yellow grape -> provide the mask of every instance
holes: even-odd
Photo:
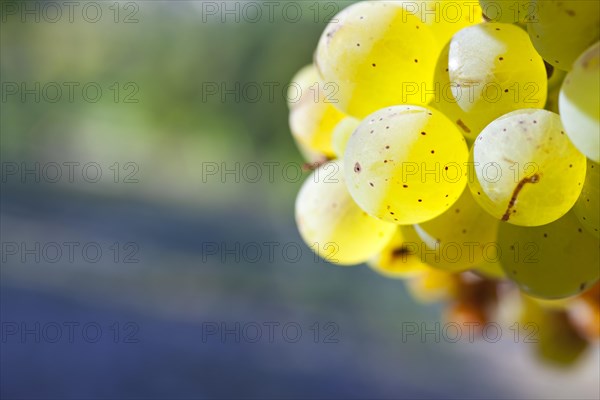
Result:
[[[343,167],[341,161],[332,161],[317,168],[304,183],[297,197],[295,207],[296,222],[301,235],[305,242],[316,253],[329,262],[345,265],[359,264],[366,261],[380,251],[389,241],[396,231],[396,225],[384,222],[368,215],[355,204],[347,190],[342,171]]]
[[[315,56],[315,63],[325,81],[335,83],[339,91],[335,94],[339,102],[335,104],[346,114],[361,118],[380,108],[409,102],[406,92],[422,85],[432,86],[433,72],[439,51],[442,47],[429,27],[417,17],[406,10],[400,2],[388,1],[362,1],[348,7],[335,16],[325,29],[319,41]],[[429,99],[420,100],[422,96],[412,96],[410,103],[426,104]]]
[[[346,117],[339,122],[335,127],[333,131],[332,144],[333,149],[335,154],[337,158],[342,158],[345,151],[346,146],[349,139],[352,134],[360,124],[360,120],[353,117]]]
[[[333,130],[337,123],[344,118],[344,114],[334,107],[335,96],[333,95],[335,86],[324,82],[319,75],[317,70],[312,64],[301,69],[294,77],[289,87],[287,99],[290,111],[289,118],[290,129],[295,139],[301,146],[313,152],[320,153],[330,157],[335,154],[331,145]]]
[[[476,201],[494,217],[517,225],[530,226],[544,225],[556,220],[565,214],[575,203],[580,194],[585,177],[586,159],[573,145],[564,132],[559,115],[545,110],[525,109],[507,114],[495,120],[482,131],[472,148],[471,156],[475,173],[469,175],[469,185]]]
[[[455,34],[450,43],[448,57],[448,77],[451,84],[451,93],[458,106],[467,114],[483,113],[490,121],[508,112],[522,108],[543,108],[546,102],[547,88],[547,75],[543,60],[534,49],[524,31],[515,25],[498,23],[485,23],[465,28]]]
[[[573,65],[573,69],[568,73],[561,88],[559,98],[559,108],[562,121],[566,131],[574,145],[584,154],[593,161],[600,162],[600,41],[582,54]]]
[[[422,261],[421,253],[419,245],[420,240],[413,227],[409,225],[398,226],[395,234],[382,251],[369,261],[368,265],[377,272],[385,276],[392,278],[411,278],[422,274],[428,271],[430,267]]]
[[[431,220],[414,226],[416,231],[426,247],[428,253],[433,253],[434,257],[428,256],[425,260],[433,267],[456,272],[466,270],[487,261],[492,262],[498,260],[495,243],[499,221],[491,216],[477,204],[468,188],[465,188],[460,198],[446,212]]]
[[[345,175],[349,191],[359,206],[370,214],[384,220],[401,224],[412,224],[424,222],[443,213],[458,199],[466,185],[466,163],[469,156],[465,140],[455,126],[440,111],[418,106],[396,106],[379,110],[364,119],[349,140],[344,157],[345,163]]]

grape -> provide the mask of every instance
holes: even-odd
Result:
[[[468,150],[464,138],[453,124],[442,114],[438,111],[418,106],[396,106],[377,111],[363,120],[348,142],[344,157],[346,180],[350,193],[359,206],[370,214],[384,220],[401,224],[416,224],[436,217],[449,208],[460,196],[466,184],[466,170],[464,166],[468,157]]]
[[[296,221],[301,235],[305,242],[321,257],[332,263],[337,263],[345,265],[358,264],[368,260],[383,248],[395,233],[396,225],[379,220],[370,216],[357,206],[348,193],[341,170],[343,167],[340,161],[332,161],[317,168],[304,183],[296,199]]]
[[[339,122],[333,130],[332,145],[335,154],[338,158],[342,158],[348,141],[350,137],[354,131],[358,126],[361,121],[353,117],[346,117]]]
[[[419,244],[420,240],[414,229],[411,225],[398,226],[395,234],[390,241],[379,254],[369,261],[368,265],[376,271],[385,276],[392,278],[408,278],[420,275],[427,271],[431,268],[422,261]]]
[[[476,101],[474,97],[471,105],[464,108],[454,96],[454,91],[458,90],[459,82],[451,82],[449,72],[449,58],[450,44],[444,47],[441,53],[436,66],[434,80],[437,87],[434,100],[429,105],[442,112],[455,123],[467,140],[473,141],[484,128],[495,119],[509,112],[526,107],[540,107],[544,105],[542,97],[535,104],[530,103],[532,91],[537,91],[539,87],[529,82],[522,85],[517,82],[508,83],[501,87],[507,87],[500,100],[495,100],[496,95],[492,95],[494,88],[498,88],[499,83],[495,82],[487,83],[489,89],[483,99]],[[470,91],[459,93],[465,100],[469,100]],[[527,88],[527,94],[521,89]]]
[[[507,114],[495,120],[483,130],[475,142],[471,156],[476,174],[469,174],[469,185],[476,201],[494,217],[517,225],[530,226],[544,225],[561,217],[574,205],[581,191],[585,177],[586,159],[572,144],[564,133],[560,118],[557,114],[545,110],[525,109]]]
[[[600,225],[599,218],[600,208],[599,194],[600,174],[599,176],[600,165],[592,161],[588,160],[587,165],[587,172],[586,177],[581,194],[573,208],[574,213],[585,228],[597,238],[600,238],[599,231]]]
[[[431,268],[418,276],[412,279],[405,281],[407,289],[414,299],[422,303],[430,303],[454,298],[459,290],[459,281],[455,275],[448,272]]]
[[[577,148],[589,158],[596,162],[600,162],[600,41],[586,51],[578,58],[573,67],[565,79],[559,95],[559,106],[561,118],[568,135]]]
[[[408,102],[405,91],[423,85],[432,87],[433,72],[438,53],[441,48],[431,30],[421,20],[404,9],[400,3],[391,1],[362,1],[354,4],[344,9],[328,24],[319,41],[315,56],[315,62],[325,81],[335,83],[339,90],[336,94],[337,106],[347,114],[361,118],[376,110],[384,107]],[[411,103],[426,104],[429,99],[424,96],[411,96]]]
[[[448,57],[448,76],[451,83],[451,97],[445,101],[455,101],[460,109],[477,120],[484,119],[490,121],[505,113],[522,108],[543,108],[546,102],[547,90],[547,75],[543,60],[536,52],[523,30],[514,25],[497,23],[485,23],[463,29],[454,35],[450,43]],[[485,116],[474,116],[481,113]]]
[[[333,130],[336,125],[345,115],[333,106],[332,84],[324,83],[320,77],[317,70],[312,64],[300,70],[292,80],[287,97],[290,110],[289,123],[291,131],[296,141],[304,148],[314,152],[321,153],[327,156],[335,155],[331,144]]]
[[[528,25],[528,33],[535,48],[544,59],[555,67],[567,71],[571,69],[573,63],[582,52],[600,39],[600,2],[595,0],[533,0],[533,7],[535,11],[534,18]]]
[[[534,9],[530,0],[479,0],[480,5],[484,15],[492,22],[513,23],[524,22],[531,21],[534,17]]]
[[[584,230],[573,213],[569,213],[558,220],[544,226],[532,227],[522,227],[510,224],[501,224],[498,233],[498,242],[501,252],[501,263],[508,277],[517,283],[523,291],[535,297],[551,299],[566,298],[580,293],[594,284],[599,278],[600,249],[598,240]]]
[[[492,217],[477,204],[468,188],[466,188],[461,196],[453,206],[441,215],[431,220],[415,226],[417,233],[427,248],[429,253],[434,252],[435,257],[427,257],[426,260],[431,266],[451,271],[459,271],[466,270],[487,260],[493,260],[497,259],[495,252],[495,243],[498,224],[498,220]]]

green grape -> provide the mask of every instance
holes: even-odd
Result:
[[[600,238],[599,231],[600,225],[599,218],[600,208],[599,194],[600,174],[599,176],[600,165],[588,159],[587,164],[587,173],[581,194],[573,208],[574,213],[585,228],[597,238]]]
[[[460,196],[466,184],[466,171],[465,164],[468,158],[468,151],[464,138],[453,124],[440,111],[418,106],[396,106],[379,110],[364,119],[349,140],[344,157],[345,161],[345,176],[350,193],[359,206],[370,214],[384,220],[401,224],[416,224],[436,217],[448,209]]]
[[[414,15],[404,9],[400,3],[392,1],[362,1],[354,4],[341,11],[328,25],[321,36],[315,55],[315,62],[325,81],[335,83],[339,90],[336,94],[337,106],[347,114],[361,118],[380,108],[409,102],[407,93],[422,86],[431,87],[436,59],[441,47],[431,30]],[[427,95],[411,96],[410,103],[425,104],[429,101]]]
[[[528,31],[531,41],[541,56],[555,67],[567,71],[571,69],[573,63],[582,52],[600,39],[600,2],[595,0],[532,0],[535,12],[533,21],[528,24]]]
[[[330,262],[345,265],[359,264],[366,261],[380,251],[389,241],[396,231],[396,225],[379,220],[370,216],[357,206],[348,193],[341,169],[343,168],[341,161],[331,161],[316,169],[304,183],[297,197],[295,207],[296,222],[301,235],[305,242],[320,256]]]
[[[292,80],[288,92],[288,105],[290,109],[289,120],[290,129],[296,141],[304,148],[314,152],[323,154],[329,157],[334,155],[331,143],[333,130],[336,125],[345,116],[334,106],[335,98],[333,94],[334,84],[325,84],[312,64],[301,69]]]
[[[333,130],[332,145],[335,154],[337,158],[342,158],[349,139],[352,134],[356,129],[359,125],[361,121],[353,117],[346,117],[339,122]]]
[[[398,227],[395,234],[390,241],[381,252],[367,263],[370,267],[382,275],[392,278],[399,278],[403,279],[418,276],[428,271],[430,267],[422,261],[421,252],[419,245],[420,240],[414,229],[411,225],[403,225]]]
[[[433,267],[456,272],[466,270],[487,261],[497,260],[495,241],[499,221],[491,216],[477,204],[468,188],[465,188],[460,198],[444,213],[433,219],[415,226],[416,231],[427,248],[427,254],[434,253],[435,257],[427,257],[426,261]]]
[[[566,131],[570,138],[577,148],[589,158],[596,162],[600,162],[600,41],[582,54],[573,65],[573,69],[567,75],[560,91],[559,100],[560,115]]]
[[[527,22],[534,19],[534,8],[530,0],[479,0],[482,11],[486,18],[492,22],[511,23]]]
[[[570,212],[566,215],[547,225],[535,227],[522,227],[510,224],[500,224],[498,235],[498,243],[501,253],[501,263],[508,277],[517,283],[523,291],[534,297],[550,299],[557,299],[577,295],[593,285],[599,278],[600,249],[598,240],[582,228],[574,214]]]
[[[543,108],[546,102],[547,90],[547,75],[543,60],[536,52],[524,31],[518,27],[510,24],[492,23],[485,23],[463,29],[454,35],[450,43],[448,55],[448,77],[451,84],[450,98],[445,101],[455,101],[458,107],[477,122],[490,121],[508,112],[523,108]]]
[[[471,155],[475,174],[469,173],[469,185],[476,201],[494,217],[517,225],[530,226],[544,225],[556,220],[566,213],[575,203],[582,189],[586,171],[586,159],[573,145],[564,131],[559,116],[546,110],[524,109],[507,114],[495,120],[482,131],[472,148]]]

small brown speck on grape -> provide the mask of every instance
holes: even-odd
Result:
[[[503,57],[499,57],[499,60],[502,61],[505,59]]]
[[[372,63],[372,67],[376,67],[376,64],[374,63]]]
[[[431,150],[431,154],[434,154],[436,152],[433,150]]]
[[[426,135],[426,132],[422,131],[421,134],[422,135]]]
[[[388,145],[384,147],[387,149],[388,149],[391,147]]]
[[[418,199],[418,202],[422,202],[422,199]]]
[[[403,185],[403,188],[408,188],[408,185]]]
[[[356,162],[354,168],[354,172],[359,173],[360,173],[361,169],[360,163]]]

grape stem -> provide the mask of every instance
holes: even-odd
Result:
[[[530,183],[538,183],[540,178],[538,174],[532,175],[534,176],[524,178],[520,181],[514,190],[506,211],[502,217],[501,221],[508,221],[510,217],[512,210],[517,200],[518,195],[523,188],[525,184]]]

